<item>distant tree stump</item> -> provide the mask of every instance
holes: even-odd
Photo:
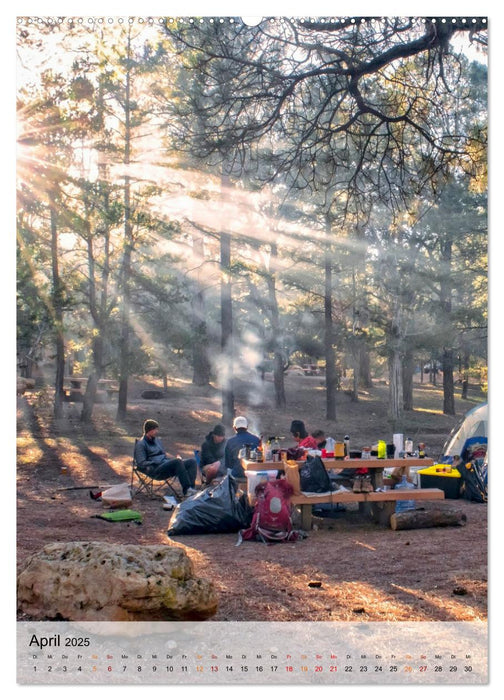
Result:
[[[433,527],[462,526],[466,525],[467,517],[461,509],[447,510],[439,508],[433,508],[428,510],[411,510],[398,513],[393,513],[390,518],[390,523],[391,529],[396,530],[416,529]]]

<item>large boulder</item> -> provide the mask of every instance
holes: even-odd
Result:
[[[182,548],[164,545],[143,546],[139,545],[119,545],[102,542],[70,542],[49,544],[31,557],[18,577],[18,605],[25,614],[38,619],[62,619],[78,621],[126,621],[201,620],[211,617],[217,610],[217,595],[214,585],[208,580],[194,577],[192,563]]]

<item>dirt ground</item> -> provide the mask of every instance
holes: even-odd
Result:
[[[160,435],[168,452],[190,456],[220,417],[220,396],[214,388],[202,390],[181,379],[171,378],[166,398],[146,401],[140,395],[144,388],[160,388],[157,382],[146,379],[131,385],[128,419],[119,425],[115,420],[115,404],[96,405],[92,426],[83,426],[79,420],[80,404],[65,404],[65,418],[54,422],[51,417],[51,392],[44,389],[18,398],[17,533],[18,569],[22,569],[27,557],[48,543],[59,541],[107,541],[116,543],[161,544],[183,547],[193,561],[196,574],[213,580],[219,593],[219,608],[214,620],[415,621],[454,621],[487,619],[487,506],[459,500],[443,501],[442,508],[460,508],[468,518],[466,526],[405,531],[396,531],[367,522],[353,504],[333,518],[315,518],[315,528],[304,541],[271,545],[246,541],[236,548],[237,534],[167,537],[170,514],[162,509],[161,501],[138,496],[133,506],[143,514],[143,524],[111,523],[92,517],[103,511],[103,505],[90,499],[89,489],[130,481],[132,447],[146,417],[156,418],[161,426]],[[248,416],[254,429],[267,435],[286,436],[284,443],[289,445],[288,430],[292,418],[304,418],[310,430],[320,427],[338,440],[348,433],[355,448],[382,438],[391,441],[391,432],[386,415],[387,387],[380,384],[361,394],[357,403],[341,391],[338,395],[336,424],[324,420],[325,394],[319,377],[287,377],[287,411],[280,412],[273,408],[273,386],[259,381],[236,383],[236,409]],[[443,416],[441,387],[415,384],[415,411],[407,413],[404,432],[416,441],[425,441],[428,455],[437,457],[451,428],[480,397],[475,390],[469,401],[456,400],[457,417]],[[27,619],[20,610],[19,619]]]

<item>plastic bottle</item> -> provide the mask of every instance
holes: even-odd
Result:
[[[332,437],[328,437],[326,440],[326,444],[325,448],[327,453],[329,454],[333,454],[334,456],[335,441]]]
[[[395,512],[398,513],[403,512],[407,510],[414,510],[416,506],[414,500],[398,500],[396,503]],[[408,490],[415,489],[415,485],[407,480],[406,475],[403,475],[401,480],[394,490]]]
[[[411,438],[406,438],[405,443],[404,450],[406,453],[407,454],[411,454],[413,451],[413,442]]]
[[[270,440],[267,440],[264,454],[265,456],[265,461],[268,462],[273,460],[273,456],[272,445]]]
[[[350,437],[347,435],[345,435],[344,438],[345,452],[345,456],[348,457],[350,456]]]

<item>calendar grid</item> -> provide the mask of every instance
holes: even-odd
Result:
[[[218,622],[196,623],[171,622],[163,623],[24,623],[18,623],[18,683],[23,684],[200,684],[273,683],[290,684],[484,684],[488,682],[486,623],[282,623]]]

